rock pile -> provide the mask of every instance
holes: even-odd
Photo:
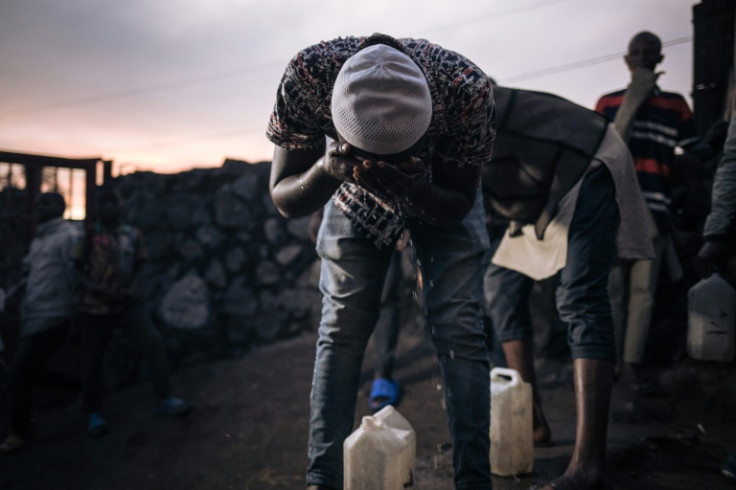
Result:
[[[318,259],[308,233],[309,217],[287,220],[278,213],[268,193],[269,162],[252,164],[227,159],[221,168],[197,169],[177,174],[138,172],[115,178],[112,183],[122,194],[125,204],[125,220],[143,231],[150,258],[143,272],[141,291],[155,322],[165,336],[173,359],[180,361],[238,355],[259,344],[268,343],[315,327],[318,321],[321,297],[317,288],[319,268]]]

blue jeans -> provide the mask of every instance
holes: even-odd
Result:
[[[379,317],[374,332],[374,343],[376,355],[376,364],[374,368],[374,376],[392,380],[395,358],[395,351],[399,335],[400,323],[402,283],[403,276],[402,271],[402,253],[394,247],[392,253],[382,291]]]
[[[489,243],[484,227],[484,209],[479,195],[472,210],[460,224],[445,226],[433,226],[412,219],[407,224],[418,256],[424,283],[424,306],[427,326],[438,354],[453,445],[456,488],[465,489],[490,489],[489,444],[490,395],[489,370],[482,319],[482,281],[488,255]],[[322,259],[320,287],[324,297],[312,386],[307,484],[319,484],[338,489],[343,488],[343,442],[353,429],[356,400],[365,348],[378,318],[383,285],[393,248],[378,249],[351,225],[350,221],[331,202],[326,205],[317,241],[317,251]]]
[[[610,301],[607,288],[608,276],[616,256],[616,234],[619,216],[615,198],[614,183],[607,169],[602,165],[584,177],[568,236],[567,262],[561,273],[561,281],[556,294],[557,307],[561,318],[568,326],[568,340],[573,358],[580,358],[615,361],[616,357]],[[484,277],[486,302],[489,315],[496,333],[501,342],[516,340],[530,340],[533,334],[528,300],[532,290],[533,280],[521,273],[490,264]]]

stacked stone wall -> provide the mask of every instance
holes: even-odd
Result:
[[[150,258],[142,271],[141,292],[153,320],[166,339],[170,356],[175,363],[239,355],[258,345],[270,343],[316,327],[322,300],[317,287],[319,262],[309,235],[309,217],[287,220],[278,213],[268,193],[270,162],[251,164],[227,159],[221,168],[197,169],[176,174],[137,172],[115,178],[111,183],[123,195],[126,221],[142,230]]]

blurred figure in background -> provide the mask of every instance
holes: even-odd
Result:
[[[711,210],[707,218],[703,233],[705,242],[698,253],[698,257],[703,265],[703,276],[708,277],[715,269],[734,284],[736,280],[736,265],[733,260],[736,256],[736,112],[731,119],[721,161],[716,171],[713,185]],[[732,448],[721,465],[721,470],[724,475],[732,479],[736,479],[736,448]]]
[[[656,254],[652,260],[619,261],[611,272],[609,287],[616,333],[618,361],[617,370],[636,392],[642,395],[651,394],[658,390],[658,385],[645,368],[645,354],[653,313],[655,296],[661,268],[667,254],[677,272],[678,264],[671,240],[671,227],[669,212],[671,202],[669,175],[676,147],[705,156],[713,153],[698,137],[690,108],[682,95],[661,90],[656,83],[662,72],[655,72],[656,67],[663,59],[661,39],[653,33],[645,31],[637,34],[630,40],[624,60],[631,74],[631,83],[626,89],[603,95],[597,103],[596,110],[610,120],[630,149],[642,193],[648,207],[647,225]]]
[[[75,251],[76,278],[78,283],[78,296],[76,304],[76,320],[81,333],[82,351],[83,398],[88,415],[88,434],[99,437],[108,431],[108,423],[101,413],[103,389],[102,368],[104,356],[111,338],[116,329],[121,329],[140,347],[149,364],[151,380],[156,401],[152,411],[154,415],[184,415],[191,409],[188,403],[171,395],[170,376],[164,341],[152,323],[137,294],[141,267],[147,256],[142,234],[138,229],[121,222],[122,199],[115,189],[102,187],[98,191],[96,197],[97,220],[89,226]]]
[[[6,300],[13,303],[19,295],[21,319],[20,343],[9,367],[9,399],[10,433],[0,445],[0,454],[6,454],[20,449],[32,440],[33,386],[41,386],[73,390],[80,389],[79,375],[50,369],[47,364],[68,338],[72,311],[72,296],[73,278],[72,253],[79,236],[77,228],[62,217],[67,204],[59,193],[42,193],[36,200],[35,210],[38,226],[23,265],[23,278]]]

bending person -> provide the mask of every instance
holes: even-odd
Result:
[[[307,484],[312,489],[343,489],[343,441],[352,431],[363,355],[378,316],[382,289],[395,242],[405,228],[410,231],[425,284],[424,301],[427,323],[439,358],[454,452],[455,485],[460,489],[490,489],[489,446],[490,386],[482,317],[482,276],[489,246],[484,227],[484,212],[479,190],[480,168],[490,161],[494,133],[492,87],[486,75],[465,57],[424,40],[396,39],[380,34],[369,37],[348,37],[322,42],[299,52],[286,67],[266,135],[275,144],[270,183],[271,197],[284,217],[306,216],[325,205],[324,216],[317,238],[317,250],[322,260],[320,284],[323,302],[312,389]]]
[[[574,452],[564,475],[543,488],[547,490],[607,488],[606,448],[608,415],[616,356],[611,309],[607,290],[608,274],[616,258],[651,257],[653,251],[646,232],[645,209],[628,149],[611,125],[599,114],[550,94],[496,87],[497,135],[493,163],[483,168],[483,184],[495,213],[512,220],[494,255],[485,277],[486,296],[493,326],[502,345],[508,366],[518,371],[533,388],[535,437],[539,443],[550,438],[536,382],[532,353],[532,334],[528,303],[533,281],[548,278],[561,271],[557,300],[558,313],[568,326],[568,339],[573,359],[577,420]]]

